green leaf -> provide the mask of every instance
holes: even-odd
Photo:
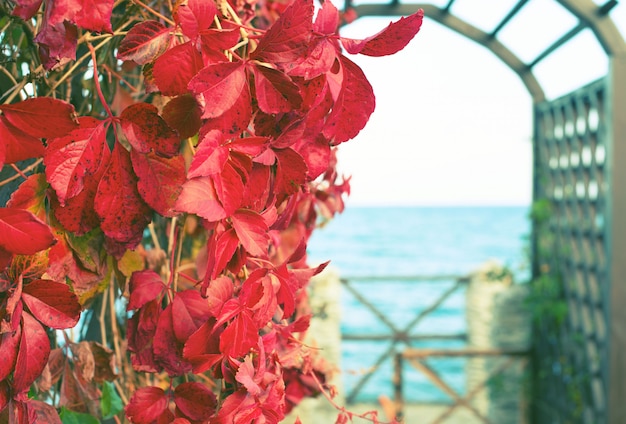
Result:
[[[99,420],[89,414],[76,412],[62,407],[59,415],[63,424],[100,424]]]
[[[103,419],[108,419],[120,413],[123,409],[123,405],[121,399],[118,394],[114,386],[111,382],[105,381],[102,388],[101,408]]]

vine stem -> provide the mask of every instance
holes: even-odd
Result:
[[[148,11],[149,12],[163,20],[173,26],[175,25],[175,22],[172,20],[163,15],[149,6],[145,4],[139,0],[132,0],[132,2],[142,7]]]
[[[23,172],[23,171],[18,168],[14,163],[11,163],[10,166],[15,170],[17,174],[25,180],[28,178]]]
[[[174,262],[173,283],[174,291],[177,291],[178,288],[179,274],[178,270],[180,266],[182,259],[183,241],[185,232],[183,226],[183,231],[178,231],[178,243],[175,264]]]
[[[52,92],[57,89],[66,79],[73,75],[74,71],[81,65],[84,60],[89,57],[91,53],[86,53],[75,61],[75,62],[51,87]],[[108,43],[112,37],[108,37],[95,46],[94,50],[98,50]],[[116,33],[112,35],[117,35]]]
[[[132,85],[132,84],[121,75],[117,72],[112,69],[107,65],[103,65],[103,67],[109,74],[109,76],[112,75],[119,79],[119,80],[123,82],[135,93],[139,93],[140,90]]]
[[[93,46],[90,42],[87,42],[87,45],[90,51],[92,59],[93,65],[93,78],[96,90],[96,91],[105,110],[111,119],[114,119],[114,116],[107,102],[101,89],[97,67],[97,63],[96,52]]]
[[[122,358],[120,344],[120,336],[118,328],[117,317],[115,306],[115,302],[116,298],[115,293],[115,281],[112,275],[109,287],[109,307],[111,324],[112,334],[112,341],[115,352],[117,363],[118,370],[122,371]]]
[[[376,416],[372,417],[372,411],[361,414],[354,413],[349,411],[343,406],[338,405],[332,398],[328,393],[313,371],[310,371],[308,374],[314,381],[323,395],[330,403],[333,407],[341,413],[345,414],[351,417],[356,417],[364,419],[377,424],[398,424],[397,420],[394,420],[388,423],[384,423],[378,420]]]
[[[105,317],[107,304],[108,293],[109,292],[105,290],[102,295],[102,302],[101,306],[99,319],[101,335],[101,339],[102,343],[105,347],[108,346],[106,331]]]
[[[7,184],[12,181],[21,177],[26,173],[31,171],[37,167],[43,160],[42,158],[39,159],[35,161],[35,162],[14,175],[5,179],[1,181],[0,182],[0,187]]]

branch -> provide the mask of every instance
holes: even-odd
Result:
[[[163,15],[149,6],[143,3],[139,0],[132,0],[132,2],[142,7],[152,14],[156,16],[173,26],[175,25],[175,22],[172,20]]]
[[[0,182],[0,186],[1,186],[5,185],[14,180],[20,178],[24,174],[31,171],[32,170],[38,166],[43,160],[41,158],[37,160],[32,164],[25,168],[20,172],[23,174],[18,173],[1,181]]]
[[[96,52],[92,44],[88,41],[87,45],[90,51],[92,59],[93,65],[93,78],[96,90],[102,104],[106,112],[111,119],[114,119],[114,116],[107,102],[101,89],[97,67],[97,63]]]

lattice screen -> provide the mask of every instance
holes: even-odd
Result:
[[[535,259],[540,271],[548,274],[561,285],[567,312],[561,325],[555,326],[548,316],[537,328],[537,392],[540,422],[558,423],[565,422],[597,423],[605,422],[607,403],[606,378],[608,354],[608,280],[605,239],[610,226],[605,219],[605,204],[610,191],[605,177],[607,117],[604,108],[606,81],[600,80],[559,99],[536,106],[535,185],[535,199],[546,199],[551,207],[542,232],[538,235]]]

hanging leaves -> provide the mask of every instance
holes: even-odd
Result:
[[[30,212],[22,209],[12,208],[0,208],[0,249],[12,254],[32,255],[53,245],[55,240],[51,230],[46,224]]]
[[[36,318],[43,324],[51,328],[61,329],[73,327],[77,323],[80,316],[81,307],[75,294],[71,292],[69,287],[65,284],[49,280],[35,280],[24,286],[22,294],[22,299],[35,318]]]
[[[149,20],[139,23],[132,28],[124,38],[120,44],[117,55],[118,60],[128,61],[131,60],[141,65],[154,61],[158,57],[166,51],[172,36],[171,29],[166,27],[158,21]]]
[[[334,146],[357,136],[375,108],[374,92],[361,69],[342,53],[385,56],[401,50],[418,33],[424,16],[421,11],[393,22],[377,34],[359,41],[339,36],[340,13],[328,0],[315,12],[313,0],[293,0],[284,4],[252,1],[221,3],[210,0],[183,0],[154,7],[153,2],[115,3],[111,0],[15,0],[12,13],[35,31],[9,50],[21,67],[24,86],[4,94],[7,104],[0,105],[0,166],[22,167],[21,161],[30,160],[0,217],[0,421],[68,423],[126,419],[133,423],[278,423],[298,401],[319,391],[311,380],[326,382],[326,371],[296,342],[307,329],[311,318],[306,311],[306,284],[326,266],[307,267],[306,244],[321,215],[325,220],[342,211],[350,182],[338,176]],[[80,325],[82,308],[93,310],[86,316],[96,323],[77,344],[67,332],[61,348],[51,350],[51,339],[61,330]],[[39,59],[30,64],[31,38],[39,45]],[[129,379],[133,372],[159,373],[159,378]],[[6,40],[13,39],[13,21],[7,21]],[[12,102],[19,91],[34,97]],[[122,299],[131,318],[117,311]],[[40,64],[48,71],[44,82],[37,69]],[[112,384],[122,373],[127,385]],[[73,65],[78,45],[81,58]]]

